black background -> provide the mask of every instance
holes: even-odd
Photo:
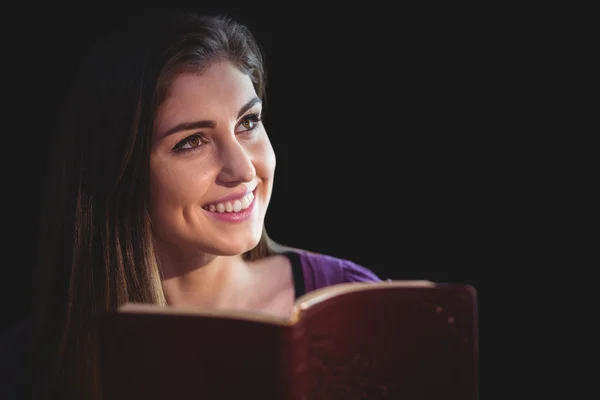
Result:
[[[275,187],[266,223],[271,237],[283,243],[352,260],[373,270],[384,279],[418,278],[472,284],[479,292],[481,326],[485,326],[492,285],[502,285],[517,268],[517,250],[526,247],[527,225],[517,219],[515,205],[521,201],[523,179],[516,170],[521,158],[510,116],[523,111],[514,103],[524,92],[517,93],[515,77],[527,50],[515,45],[512,22],[498,17],[501,10],[424,6],[420,9],[346,8],[328,11],[294,5],[289,6],[232,8],[205,7],[192,10],[224,12],[249,25],[266,53],[268,84],[264,122],[278,158]],[[68,80],[88,41],[136,10],[93,6],[61,9],[39,6],[31,10],[14,10],[3,17],[17,22],[3,37],[3,167],[5,214],[3,324],[10,325],[24,316],[30,304],[30,283],[40,202],[39,189],[56,115]],[[485,327],[480,331],[485,345]]]

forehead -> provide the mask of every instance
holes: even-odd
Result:
[[[228,61],[217,61],[212,63],[201,73],[193,73],[187,72],[179,74],[173,79],[165,100],[159,110],[157,117],[159,132],[164,124],[176,123],[193,118],[209,119],[230,118],[235,118],[240,108],[257,94],[249,76],[238,69],[235,65]]]

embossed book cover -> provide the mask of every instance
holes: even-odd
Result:
[[[289,319],[276,318],[259,312],[216,310],[131,304],[104,315],[100,327],[100,344],[104,392],[106,400],[137,399],[295,399],[449,399],[478,400],[478,355],[477,294],[472,286],[461,284],[444,284],[425,281],[389,281],[378,283],[344,283],[316,290],[298,298]]]

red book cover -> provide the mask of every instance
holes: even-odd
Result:
[[[106,400],[137,399],[240,399],[245,398],[289,400],[314,399],[449,399],[478,400],[478,354],[477,297],[473,286],[458,284],[443,284],[419,281],[392,281],[377,283],[345,283],[316,290],[298,298],[289,320],[254,311],[211,310],[138,304],[130,304],[104,315],[100,327],[100,341],[103,388]]]

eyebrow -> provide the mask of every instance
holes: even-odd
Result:
[[[182,131],[198,129],[203,128],[216,128],[216,122],[209,120],[203,120],[199,121],[189,122],[184,122],[177,125],[170,129],[160,137],[166,137],[172,134]],[[244,113],[257,104],[262,104],[262,99],[255,97],[252,99],[243,106],[241,108],[238,113],[237,118],[239,119]]]

